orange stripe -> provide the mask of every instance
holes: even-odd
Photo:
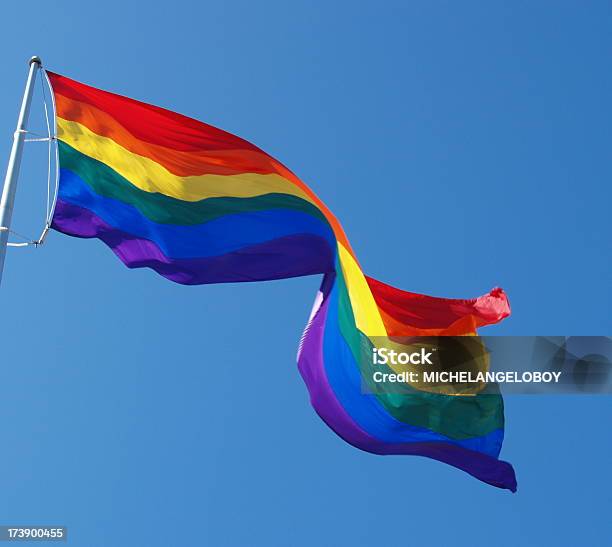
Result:
[[[476,328],[479,326],[475,320],[473,315],[468,315],[458,319],[447,327],[439,328],[419,328],[402,322],[391,316],[383,309],[379,307],[379,311],[387,332],[387,336],[420,336],[424,337],[429,336],[455,336],[472,335],[476,334]]]
[[[109,114],[89,104],[69,99],[56,93],[56,105],[58,117],[80,123],[98,135],[110,138],[127,150],[155,161],[177,176],[195,176],[207,174],[232,175],[246,173],[270,174],[276,172],[272,159],[264,153],[246,150],[207,150],[187,152],[173,149],[143,141],[135,137]]]

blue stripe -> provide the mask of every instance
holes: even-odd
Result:
[[[98,195],[77,175],[70,170],[60,169],[59,197],[72,204],[90,210],[113,227],[138,237],[155,242],[168,258],[201,258],[221,255],[239,250],[244,247],[298,234],[306,234],[318,236],[328,241],[331,249],[335,249],[336,241],[333,232],[328,225],[312,215],[299,211],[280,209],[233,214],[227,215],[201,224],[186,226],[156,223],[146,218],[133,206],[117,200]]]

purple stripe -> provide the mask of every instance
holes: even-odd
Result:
[[[297,234],[254,245],[223,255],[198,259],[175,259],[166,257],[155,243],[115,229],[89,210],[68,203],[60,199],[56,205],[52,226],[56,230],[72,236],[84,238],[100,238],[130,268],[149,267],[161,275],[175,282],[188,285],[214,283],[257,281],[287,278],[328,272],[334,270],[334,258],[328,242],[321,238],[310,234]]]
[[[326,297],[307,328],[298,360],[298,368],[308,388],[312,406],[329,427],[348,443],[362,450],[376,454],[419,455],[438,460],[456,467],[491,485],[516,491],[516,480],[513,468],[508,463],[477,452],[444,442],[387,443],[374,438],[358,426],[339,403],[328,381],[323,361],[323,339],[330,299]]]

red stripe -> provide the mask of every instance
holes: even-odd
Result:
[[[494,289],[489,293],[478,298],[466,300],[440,298],[403,291],[374,279],[366,276],[367,282],[377,304],[384,316],[383,319],[390,335],[413,334],[415,330],[424,329],[433,329],[443,331],[451,330],[443,334],[452,335],[464,334],[474,332],[476,328],[496,323],[510,315],[510,306],[506,295],[501,288]]]
[[[171,111],[116,94],[100,90],[52,72],[47,72],[55,93],[76,101],[87,103],[109,114],[136,137],[144,141],[182,151],[223,150],[247,150],[263,152],[251,143],[227,132],[196,120]]]

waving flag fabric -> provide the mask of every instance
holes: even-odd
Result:
[[[351,445],[376,454],[409,454],[426,456],[451,464],[494,486],[516,490],[513,467],[498,459],[504,428],[502,396],[460,397],[415,391],[402,397],[363,393],[356,346],[363,337],[414,335],[470,335],[479,327],[500,321],[510,313],[507,298],[500,288],[473,300],[441,299],[402,291],[365,276],[338,220],[312,190],[282,164],[252,144],[229,133],[176,113],[94,88],[54,73],[48,73],[54,91],[60,164],[60,181],[52,228],[75,237],[102,239],[129,268],[149,267],[170,280],[184,284],[197,284],[269,280],[323,273],[323,281],[299,348],[298,367],[309,391],[313,407],[330,428]]]

